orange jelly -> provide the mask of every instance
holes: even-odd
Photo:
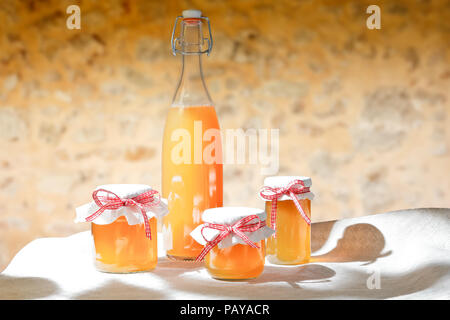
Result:
[[[261,240],[258,244],[259,248],[254,248],[248,245],[238,244],[227,248],[221,249],[216,246],[205,256],[205,266],[212,277],[217,279],[228,280],[235,280],[250,279],[258,277],[262,272],[264,268],[265,251],[264,248],[264,240]]]
[[[268,236],[272,235],[274,231],[266,225],[266,212],[260,208],[238,207],[219,207],[205,210],[202,216],[204,223],[195,228],[191,235],[194,240],[203,246],[202,252],[196,259],[201,260],[204,256],[204,264],[210,275],[214,278],[224,280],[244,280],[256,278],[263,272],[265,261],[265,240]]]
[[[125,273],[147,271],[155,268],[157,261],[157,235],[156,218],[151,218],[149,222],[152,238],[151,240],[146,237],[144,224],[129,225],[125,217],[121,216],[110,224],[102,225],[91,223],[91,231],[94,242],[95,252],[95,266],[99,271],[117,273]]]
[[[277,227],[276,237],[271,237],[267,239],[267,255],[269,262],[277,264],[301,264],[306,263],[310,260],[311,250],[310,240],[311,236],[311,228],[301,216],[292,200],[278,201],[277,210],[276,229]],[[307,216],[311,218],[310,199],[301,199],[299,202]],[[269,216],[267,220],[270,226],[271,208],[271,201],[266,201],[266,211]]]
[[[267,222],[269,226],[276,230],[275,236],[269,237],[266,242],[267,248],[266,254],[268,261],[274,264],[293,265],[308,263],[311,255],[311,227],[296,206],[293,197],[297,200],[307,218],[311,219],[311,201],[315,196],[310,190],[312,182],[309,177],[297,176],[274,176],[264,178],[263,197],[266,201]],[[276,198],[276,226],[272,226],[272,202],[273,198],[265,198],[268,193]]]

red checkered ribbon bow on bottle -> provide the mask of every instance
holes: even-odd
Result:
[[[96,212],[86,218],[86,221],[91,221],[98,217],[106,210],[116,210],[123,206],[128,207],[135,207],[139,208],[143,216],[146,236],[147,238],[151,239],[151,233],[147,215],[146,213],[146,209],[158,205],[160,202],[160,196],[157,190],[151,190],[140,194],[132,198],[127,198],[123,199],[118,196],[114,193],[110,191],[103,189],[98,189],[93,192],[92,196],[94,201],[99,208]],[[100,192],[106,193],[108,195],[99,195]]]
[[[260,248],[256,244],[251,241],[243,232],[253,232],[261,228],[266,226],[265,221],[261,221],[257,215],[251,215],[241,219],[233,225],[227,225],[208,223],[204,224],[201,230],[201,234],[204,239],[207,243],[204,248],[195,261],[202,261],[206,255],[211,249],[217,245],[230,234],[235,234],[240,237],[243,241],[249,245],[254,248]],[[212,241],[208,241],[203,234],[205,228],[215,229],[221,231]],[[248,223],[256,219],[259,221],[255,223]]]
[[[296,196],[296,195],[310,192],[310,189],[304,185],[303,181],[299,180],[293,180],[288,184],[284,187],[274,188],[267,186],[262,187],[260,191],[260,195],[264,200],[272,201],[271,210],[271,228],[276,231],[276,224],[277,202],[278,198],[284,195],[289,195],[295,204],[299,212],[307,224],[311,225],[311,220],[305,213]],[[274,233],[274,238],[276,235]]]

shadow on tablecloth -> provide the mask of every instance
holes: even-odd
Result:
[[[71,297],[71,299],[84,300],[132,300],[163,299],[167,299],[167,296],[160,290],[154,290],[138,286],[131,285],[118,280],[109,280],[103,285],[97,288],[82,293],[82,294]]]
[[[50,280],[42,278],[36,277],[16,277],[10,276],[0,275],[0,300],[20,300],[33,299],[44,298],[53,294],[57,292],[59,289],[58,285],[54,282]]]
[[[391,255],[393,251],[382,252],[385,246],[385,239],[381,231],[371,224],[365,223],[358,223],[346,227],[344,232],[342,238],[338,239],[336,245],[333,249],[326,253],[319,255],[312,255],[311,262],[352,262],[356,261],[365,262],[363,265],[373,264],[378,259]],[[314,225],[312,234],[316,234],[312,239],[311,247],[313,252],[319,250],[327,240],[334,222],[326,222]]]
[[[159,261],[158,268],[151,272],[167,282],[168,287],[180,292],[193,293],[200,292],[205,295],[214,296],[219,288],[222,295],[237,299],[252,299],[252,290],[258,290],[259,284],[271,284],[271,288],[277,292],[275,295],[272,291],[258,292],[258,298],[267,299],[277,299],[280,295],[285,300],[290,295],[294,300],[302,297],[309,298],[330,298],[345,293],[348,289],[348,295],[352,296],[357,289],[359,296],[370,298],[380,293],[370,292],[367,288],[366,282],[369,274],[362,272],[353,273],[348,286],[342,290],[332,290],[328,292],[306,289],[302,287],[302,283],[324,283],[331,282],[336,273],[331,267],[320,264],[330,262],[336,263],[343,262],[362,262],[366,265],[374,262],[378,259],[391,255],[391,251],[383,253],[385,245],[385,239],[380,230],[371,224],[363,223],[346,226],[341,238],[336,240],[336,246],[326,253],[314,256],[310,264],[294,266],[286,266],[266,265],[263,274],[256,279],[240,282],[230,282],[215,280],[211,282],[204,269],[202,263],[184,262],[174,262],[164,258]],[[327,243],[332,229],[335,222],[328,222],[315,224],[311,246],[313,251],[317,251]],[[392,284],[396,287],[402,284],[397,282],[395,277],[385,279],[387,283]],[[389,292],[385,292],[385,297],[395,296]],[[413,275],[402,275],[401,279],[408,278]],[[365,290],[367,294],[362,294],[360,290]],[[429,278],[433,282],[437,279]],[[439,268],[438,277],[441,273]]]
[[[299,266],[279,267],[270,265],[271,266],[265,266],[263,274],[258,278],[248,281],[248,283],[256,284],[261,283],[280,283],[284,282],[288,284],[293,288],[300,288],[299,283],[305,282],[312,283],[317,283],[330,282],[332,277],[336,275],[335,271],[329,267],[318,264],[307,264],[305,265]]]
[[[267,266],[261,276],[256,279],[239,282],[233,282],[210,279],[205,270],[199,267],[186,272],[185,268],[161,267],[153,272],[167,283],[167,288],[179,293],[175,299],[185,299],[184,293],[188,295],[200,293],[210,299],[301,299],[331,299],[345,297],[349,299],[386,299],[404,296],[426,290],[436,284],[450,272],[450,265],[430,265],[408,272],[385,274],[381,272],[381,290],[368,288],[367,284],[370,274],[364,270],[358,271],[354,270],[350,271],[340,270],[340,277],[345,277],[346,281],[337,287],[332,284],[336,271],[329,266],[317,264],[309,264],[301,266],[287,267]],[[330,283],[329,290],[321,284]],[[263,287],[268,283],[271,287]]]

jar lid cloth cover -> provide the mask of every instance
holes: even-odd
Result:
[[[160,218],[167,214],[168,211],[166,199],[160,199],[159,193],[150,186],[142,184],[111,184],[98,186],[94,191],[93,196],[97,193],[102,195],[97,198],[107,199],[99,201],[106,205],[109,200],[123,202],[123,204],[115,206],[114,209],[109,209],[105,205],[106,209],[92,221],[94,224],[105,225],[110,224],[120,217],[125,216],[129,225],[144,224],[143,210],[146,214],[148,219],[155,217]],[[87,218],[91,216],[102,208],[96,201],[92,201],[77,208],[75,222],[87,222]]]
[[[299,200],[307,199],[311,200],[314,198],[314,194],[309,190],[312,183],[311,179],[309,177],[297,176],[274,176],[265,178],[264,185],[260,190],[260,197],[266,201],[272,201],[270,218],[271,222],[271,227],[275,230],[277,230],[276,219],[277,221],[277,215],[278,201],[292,200],[300,214],[309,226],[311,223],[311,219],[305,213]]]
[[[222,231],[207,227],[210,224],[214,224],[233,227],[232,226],[246,218],[254,215],[253,219],[248,221],[245,225],[252,224],[258,224],[260,221],[260,227],[253,231],[249,232],[243,231],[242,233],[254,244],[271,236],[275,232],[271,228],[265,225],[266,213],[263,209],[244,207],[219,207],[217,208],[208,209],[203,212],[202,219],[205,223],[200,225],[193,230],[190,234],[199,244],[204,245],[214,240]],[[218,243],[218,248],[223,249],[239,244],[247,245],[244,239],[234,232],[230,232],[227,236]]]
[[[300,181],[305,188],[305,192],[296,193],[295,195],[298,200],[308,199],[313,201],[314,195],[309,189],[312,185],[312,181],[310,177],[300,176],[271,176],[264,179],[264,188],[270,188],[279,190],[285,188],[291,184],[295,181]],[[291,196],[288,192],[284,192],[279,195],[277,199],[279,201],[292,200]],[[260,194],[261,198],[265,201],[271,201],[264,197]],[[296,187],[298,185],[292,185],[292,187]]]

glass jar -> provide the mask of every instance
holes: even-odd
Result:
[[[265,241],[261,240],[257,244],[260,248],[254,248],[248,245],[238,244],[227,248],[221,249],[217,247],[212,248],[211,250],[205,258],[204,264],[211,276],[216,279],[223,280],[239,280],[252,279],[258,277],[263,272],[265,256]]]
[[[266,202],[266,211],[268,215],[269,226],[276,229],[276,233],[267,240],[267,249],[266,254],[269,262],[274,264],[293,265],[308,263],[311,255],[311,228],[310,224],[311,214],[311,201],[315,195],[309,190],[312,184],[310,177],[294,176],[275,176],[273,177],[267,177],[264,182],[264,186],[261,192],[261,196]],[[300,211],[294,201],[294,197],[300,207]],[[306,217],[302,216],[302,212]]]
[[[146,271],[154,269],[157,263],[158,252],[157,251],[157,235],[156,218],[149,219],[149,223],[152,236],[152,240],[146,237],[144,224],[129,225],[125,217],[123,215],[110,224],[102,225],[91,223],[91,232],[93,240],[95,253],[95,266],[99,271],[115,273],[128,273]]]
[[[265,239],[275,231],[266,226],[266,213],[261,209],[242,207],[222,207],[205,210],[202,216],[204,223],[196,228],[190,235],[199,243],[205,246],[201,254],[197,257],[197,261],[204,259],[204,264],[209,273],[213,278],[223,280],[244,280],[256,278],[261,274],[264,268],[265,256]]]
[[[96,269],[103,272],[120,273],[127,273],[148,271],[156,267],[158,255],[157,244],[157,218],[164,216],[168,212],[166,203],[159,198],[159,193],[146,185],[112,184],[97,187],[93,194],[93,202],[84,205],[76,209],[77,213],[76,222],[91,221],[91,232],[94,250],[94,262]]]

